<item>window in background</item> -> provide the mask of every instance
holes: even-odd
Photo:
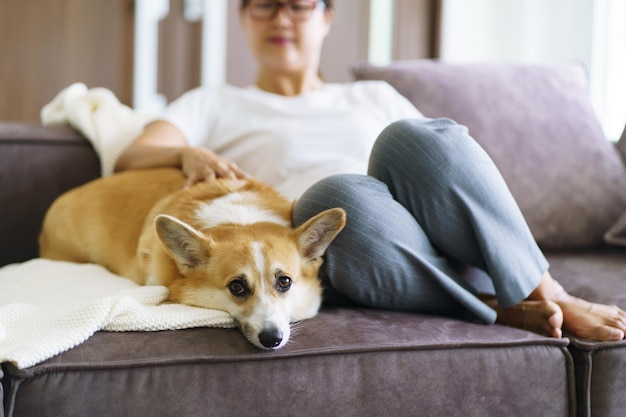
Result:
[[[392,58],[392,41],[393,33],[392,29],[393,19],[393,0],[371,0],[370,5],[369,43],[368,56],[368,61],[373,64],[380,65],[384,65],[389,64]]]
[[[591,68],[590,67],[593,103],[602,121],[607,137],[613,140],[619,139],[626,122],[626,3],[622,0],[596,0],[594,14],[594,32]]]
[[[164,108],[167,103],[166,97],[158,92],[158,64],[159,42],[164,41],[159,39],[159,23],[169,14],[172,3],[170,0],[134,0],[135,30],[133,90],[133,107],[140,111],[158,111]],[[226,59],[227,0],[186,0],[176,3],[179,7],[182,3],[184,11],[184,19],[188,21],[202,21],[201,60],[200,66],[201,84],[205,86],[212,86],[219,85],[225,82]],[[180,63],[184,66],[190,63]]]
[[[158,66],[158,22],[169,14],[169,0],[156,1],[150,0],[136,0],[135,5],[134,62],[133,85],[133,107],[140,111],[157,111],[166,106],[166,98],[157,92],[158,78],[157,70]]]
[[[507,60],[521,62],[552,62],[579,61],[585,64],[590,73],[591,98],[607,137],[613,140],[618,138],[626,122],[626,41],[626,2],[622,0],[484,0],[444,0],[442,14],[441,58],[448,61],[461,62]]]

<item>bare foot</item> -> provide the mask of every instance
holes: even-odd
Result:
[[[496,298],[492,296],[481,296],[480,298],[497,312],[497,316],[496,323],[530,331],[546,336],[558,338],[562,337],[563,314],[559,305],[551,301],[538,301],[526,300],[510,308],[503,308],[499,306]]]
[[[546,272],[540,284],[530,296],[529,299],[542,301],[549,300],[559,305],[563,315],[563,329],[572,336],[603,341],[618,341],[624,339],[626,331],[626,314],[620,307],[594,303],[575,297],[567,293],[560,284],[556,281]]]
[[[618,341],[624,339],[626,330],[626,313],[617,306],[592,303],[582,299],[574,297],[566,293],[558,299],[553,300],[562,308],[564,320],[563,328],[567,333],[581,338],[592,339],[603,341]]]

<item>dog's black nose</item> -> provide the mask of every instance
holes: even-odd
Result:
[[[283,334],[281,330],[277,328],[272,328],[268,329],[264,329],[259,335],[259,340],[262,345],[267,348],[274,348],[280,345],[283,339]]]

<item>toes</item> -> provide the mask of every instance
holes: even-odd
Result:
[[[551,333],[548,335],[555,338],[562,338],[563,314],[562,310],[559,307],[558,311],[554,312],[549,318],[547,323],[551,328]]]
[[[606,306],[606,314],[603,325],[598,331],[598,335],[603,338],[600,340],[623,340],[626,332],[626,313],[617,306],[611,305],[613,306]]]
[[[625,332],[619,328],[612,325],[604,324],[590,324],[588,325],[568,326],[567,330],[571,335],[587,339],[591,339],[601,341],[619,341],[624,339]]]
[[[525,301],[513,307],[504,309],[496,307],[498,314],[497,323],[503,324],[541,334],[548,337],[562,338],[563,313],[560,307],[556,303],[548,301]]]
[[[626,314],[623,310],[616,306],[593,303],[571,296],[564,299],[559,304],[564,312],[565,318],[564,327],[567,332],[573,336],[604,341],[618,341],[623,339],[626,332],[625,320]]]
[[[560,307],[554,303],[551,307],[552,313],[549,317],[548,320],[548,324],[554,328],[558,328],[560,329],[563,325],[563,313]]]
[[[559,306],[551,302],[549,302],[542,306],[542,312],[541,327],[544,329],[541,333],[548,337],[561,338],[562,336],[563,315],[562,311]]]
[[[598,335],[594,338],[604,341],[619,341],[624,339],[624,331],[621,330],[614,327],[606,326],[601,326],[596,329]]]
[[[546,323],[540,327],[537,326],[533,328],[524,328],[527,330],[535,332],[547,337],[557,338],[558,339],[562,338],[562,329],[558,327],[552,327]]]
[[[613,319],[616,327],[617,327],[623,331],[626,331],[626,312],[625,312],[618,307],[616,306],[610,306],[613,310]]]

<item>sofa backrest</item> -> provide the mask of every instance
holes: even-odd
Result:
[[[45,127],[35,124],[0,122],[0,266],[28,260],[38,256],[38,237],[45,213],[54,200],[65,191],[96,178],[100,175],[100,166],[98,158],[90,142],[68,126],[52,127]]]
[[[577,63],[542,65],[507,63],[454,64],[429,60],[398,61],[382,68],[366,64],[354,66],[353,72],[357,80],[385,80],[405,96],[427,117],[448,117],[468,127],[471,135],[485,148],[501,171],[540,246],[545,249],[587,248],[603,244],[603,235],[624,211],[626,204],[626,170],[614,144],[606,139],[589,100],[587,72]]]

